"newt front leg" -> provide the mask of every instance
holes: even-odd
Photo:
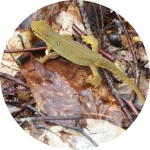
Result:
[[[37,59],[38,61],[42,63],[46,62],[49,58],[49,55],[48,55],[50,52],[52,48],[50,47],[52,46],[47,46],[47,50],[46,48],[47,54],[46,51],[44,57],[40,57],[40,59]]]
[[[92,72],[92,76],[91,74],[86,81],[92,85],[96,87],[95,88],[99,86],[101,83],[102,79],[99,72],[98,71],[98,67],[97,67],[94,65],[90,65],[90,68]],[[87,44],[91,44],[92,48],[92,51],[98,53],[98,41],[93,35],[87,34],[87,36],[80,36],[82,37],[82,41],[86,43]]]

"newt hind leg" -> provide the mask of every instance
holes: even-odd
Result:
[[[100,87],[100,85],[102,81],[102,79],[98,71],[96,66],[95,65],[91,65],[90,68],[93,74],[88,77],[86,81],[87,82],[94,86],[95,86],[96,89],[99,85]]]
[[[94,65],[90,65],[90,68],[92,72],[92,75],[89,76],[86,81],[92,85],[96,87],[95,88],[99,86],[100,86],[102,80],[101,76],[98,71],[98,68]],[[84,42],[87,44],[91,44],[92,48],[92,51],[98,53],[98,40],[92,35],[87,34],[89,35],[85,36],[82,36],[83,43]]]

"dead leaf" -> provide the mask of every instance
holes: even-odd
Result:
[[[18,49],[31,48],[32,46],[32,41],[31,43],[32,37],[33,36],[30,30],[18,30],[16,31],[15,31],[13,35],[9,40],[7,44],[7,48],[5,49]],[[1,72],[6,73],[7,73],[14,76],[17,72],[18,71],[19,71],[18,65],[16,63],[17,58],[21,56],[23,53],[21,52],[19,53],[11,53],[13,54],[7,53],[3,53],[2,62],[1,67],[0,65]]]
[[[15,89],[16,91],[16,89],[13,83],[10,81],[4,79],[1,84],[1,86],[4,98],[6,96],[15,96],[16,94]]]
[[[123,60],[122,59],[127,61],[130,62],[128,61],[133,61],[132,55],[130,51],[124,50],[120,51],[114,56],[119,60]]]
[[[24,47],[27,48],[31,48],[32,46],[31,42],[32,38],[32,32],[29,30],[16,30],[14,33],[14,34],[9,40],[7,44],[8,49],[23,49]],[[23,42],[23,44],[21,43]],[[22,39],[22,42],[21,41]]]
[[[62,27],[60,31],[59,30],[59,34],[64,35],[68,34],[70,35],[75,34],[75,33],[72,28],[73,23],[74,24],[77,26],[78,26],[79,29],[84,32],[85,30],[81,20],[81,18],[78,7],[76,6],[74,6],[70,5],[67,10],[68,11],[62,11],[58,16],[56,19],[56,22]]]
[[[123,128],[126,128],[130,126],[130,124],[126,117],[119,106],[113,103],[112,104],[106,103],[101,103],[99,107],[99,114],[104,114],[102,115],[111,116],[109,117],[102,117],[103,120],[106,120],[115,125]]]
[[[51,146],[59,148],[78,149],[80,150],[85,149],[94,148],[94,147],[89,140],[86,139],[82,134],[77,131],[70,129],[65,128],[60,126],[54,126],[49,128],[51,130],[49,131],[43,131],[44,136],[40,135],[44,138],[40,140],[42,140],[46,142],[47,140],[47,144]],[[103,143],[110,141],[122,134],[125,130],[112,124],[107,121],[96,119],[87,119],[87,124],[85,128],[82,129],[100,146]],[[38,136],[37,138],[39,139]]]
[[[46,137],[48,141],[48,145],[59,148],[64,148],[65,146],[65,145],[61,139],[60,136],[57,135],[51,132],[47,132]]]
[[[22,65],[21,69],[22,73],[25,78],[33,96],[36,102],[37,107],[44,113],[48,115],[55,116],[73,116],[82,115],[83,113],[87,113],[91,112],[96,113],[95,107],[93,101],[86,92],[77,92],[74,88],[70,86],[69,82],[62,76],[56,72],[51,71],[44,68],[43,64],[41,64],[37,61],[33,60],[32,56],[31,55],[31,59]],[[80,96],[84,96],[85,98],[85,102],[80,103]],[[73,123],[72,121],[56,121],[57,123],[61,123],[66,124],[66,122]]]
[[[142,42],[141,38],[138,36],[134,36],[132,39],[133,43]]]
[[[96,143],[100,146],[102,144],[112,140],[117,137],[125,131],[125,130],[112,124],[108,122],[103,120],[87,119],[87,129],[84,128],[84,130]],[[69,142],[72,148],[80,150],[89,149],[94,148],[94,147],[85,137],[81,136],[74,135],[70,135],[69,139],[68,137],[68,142]]]
[[[11,114],[18,112],[22,109],[15,106],[9,105],[7,105],[8,108]]]

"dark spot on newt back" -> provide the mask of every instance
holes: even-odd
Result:
[[[58,40],[56,44],[59,46],[60,46],[60,42]]]

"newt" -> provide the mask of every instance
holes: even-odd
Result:
[[[35,21],[31,23],[31,28],[34,34],[39,38],[44,41],[47,45],[47,49],[49,54],[52,48],[55,52],[56,52],[63,57],[76,64],[84,66],[89,66],[91,69],[92,73],[93,74],[88,77],[87,82],[91,84],[96,87],[98,87],[101,83],[101,78],[99,73],[98,70],[99,67],[104,68],[108,70],[112,73],[119,77],[122,80],[129,85],[130,88],[136,93],[143,104],[144,104],[145,100],[144,96],[135,84],[121,71],[110,61],[102,56],[101,54],[98,54],[98,42],[96,38],[92,35],[84,36],[82,36],[83,41],[87,44],[91,44],[92,48],[92,50],[86,46],[67,38],[64,36],[60,35],[53,30],[44,20],[39,20],[41,21]],[[46,59],[50,56],[46,55],[44,57],[40,59],[40,62],[44,62],[48,60]]]

